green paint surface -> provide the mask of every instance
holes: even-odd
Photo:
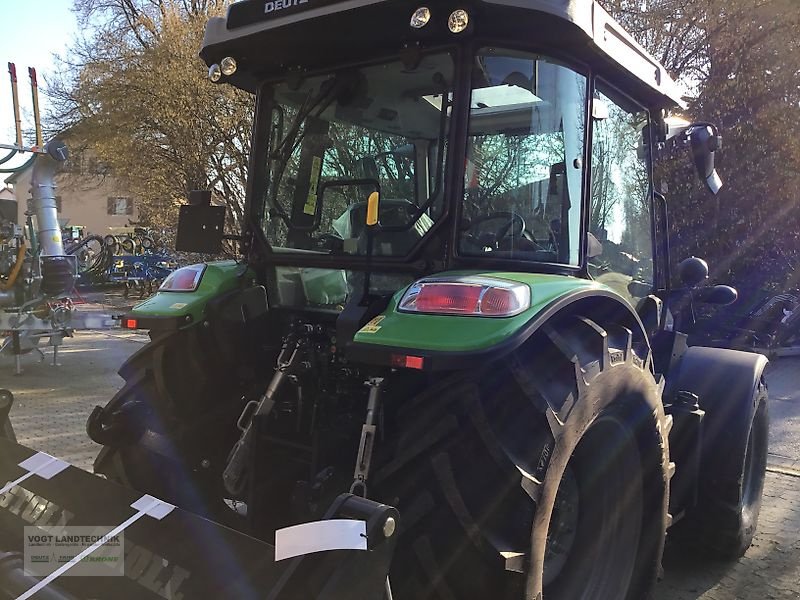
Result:
[[[589,289],[608,289],[594,281],[568,276],[529,273],[487,272],[478,271],[437,273],[437,276],[456,275],[469,275],[498,278],[523,283],[529,286],[531,291],[531,306],[521,314],[511,317],[492,317],[437,315],[398,312],[397,306],[406,289],[395,294],[377,326],[363,328],[354,337],[355,342],[374,345],[436,351],[468,351],[485,349],[500,343],[511,336],[551,303],[560,297],[572,292]]]
[[[134,316],[149,317],[184,317],[188,315],[192,317],[191,324],[203,319],[207,303],[214,298],[237,287],[240,280],[236,273],[240,273],[243,267],[232,260],[207,263],[197,290],[190,292],[182,292],[160,291],[144,301],[134,306],[130,314]],[[249,280],[253,278],[252,271],[244,277]]]

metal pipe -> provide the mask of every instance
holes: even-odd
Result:
[[[35,68],[29,66],[28,70],[31,84],[32,97],[34,116],[35,133],[36,137],[36,145],[39,147],[43,146],[43,141],[41,124],[38,97],[38,86]]]
[[[12,349],[14,356],[15,362],[15,366],[14,375],[22,375],[21,360],[21,354],[20,335],[19,331],[16,330],[12,332]]]
[[[21,147],[23,145],[20,114],[17,81],[16,68],[14,63],[9,62],[8,67],[11,80],[12,95],[12,99],[15,123],[16,139],[17,146]]]
[[[61,232],[58,220],[54,178],[60,164],[66,160],[67,156],[66,146],[61,141],[51,140],[46,146],[47,153],[37,156],[33,164],[30,191],[33,201],[33,210],[36,215],[40,254],[42,256],[65,256]]]

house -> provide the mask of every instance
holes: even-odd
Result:
[[[16,221],[17,209],[17,204],[13,190],[8,186],[0,188],[0,224],[4,221]]]
[[[84,226],[84,235],[105,235],[126,227],[138,220],[138,208],[135,200],[120,182],[109,175],[100,173],[93,161],[82,161],[69,159],[63,170],[56,177],[56,199],[59,217],[62,226]],[[31,196],[30,189],[32,166],[24,170],[13,174],[5,179],[6,186],[13,186],[13,191],[17,204],[17,224],[24,224],[26,219],[25,213],[28,207],[28,200]]]

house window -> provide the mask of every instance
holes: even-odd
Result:
[[[128,197],[109,197],[107,201],[107,214],[118,216],[125,215],[133,215],[133,200]]]

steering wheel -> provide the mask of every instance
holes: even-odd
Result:
[[[509,236],[516,238],[521,237],[526,228],[525,221],[522,216],[517,213],[510,211],[497,211],[472,219],[470,225],[469,230],[478,230],[480,225],[491,220],[502,220],[506,221],[494,232],[477,233],[479,235],[469,234],[472,239],[478,243],[484,246],[496,247],[503,239]]]

